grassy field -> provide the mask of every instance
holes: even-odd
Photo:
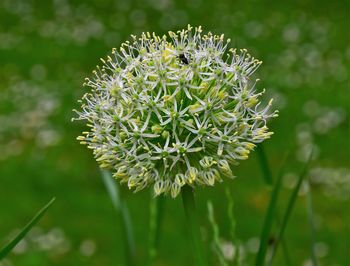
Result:
[[[273,96],[275,107],[280,110],[280,116],[269,124],[275,135],[263,144],[274,176],[276,176],[284,154],[288,149],[291,154],[287,162],[278,210],[283,212],[295,181],[306,159],[310,147],[314,146],[314,157],[307,176],[311,184],[316,235],[316,255],[320,265],[342,266],[349,265],[350,229],[350,103],[350,36],[349,31],[350,1],[272,1],[142,0],[126,1],[99,0],[77,1],[59,0],[45,1],[1,0],[0,6],[0,246],[31,218],[34,213],[55,195],[56,201],[41,221],[1,265],[123,265],[123,245],[119,220],[101,180],[99,169],[90,152],[75,139],[85,127],[83,123],[71,123],[72,109],[78,107],[77,101],[87,89],[81,85],[99,62],[99,58],[107,55],[113,47],[117,47],[132,34],[151,31],[161,34],[191,25],[202,25],[204,30],[225,35],[232,40],[231,47],[248,49],[253,56],[264,62],[255,75],[261,79],[259,89],[266,88],[266,98]],[[235,202],[236,233],[245,251],[245,265],[253,265],[257,250],[259,238],[271,190],[264,183],[256,151],[250,158],[236,167],[234,181],[228,180],[212,188],[197,189],[196,194],[202,231],[211,265],[219,265],[211,246],[212,231],[207,216],[207,199],[212,200],[223,240],[229,239],[229,222],[226,211],[227,201],[224,192],[226,187],[230,188]],[[192,256],[181,198],[165,200],[164,216],[156,265],[191,265]],[[303,185],[285,234],[292,265],[310,265],[310,252],[311,238],[306,209],[306,191]],[[149,239],[149,204],[152,192],[148,190],[135,194],[122,187],[121,192],[129,208],[135,232],[138,265],[146,265]],[[274,265],[284,265],[283,254],[279,251]]]

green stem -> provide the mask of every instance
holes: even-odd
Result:
[[[194,254],[194,265],[199,266],[205,266],[207,265],[204,259],[202,247],[200,237],[200,233],[197,215],[196,211],[195,202],[194,196],[192,188],[188,186],[184,186],[181,190],[183,203],[184,208],[186,217],[189,227],[191,237],[192,247]]]
[[[161,228],[163,218],[165,199],[166,198],[162,195],[159,196],[151,198],[150,203],[150,224],[149,245],[149,264],[150,266],[155,265],[155,261],[157,254],[158,245],[159,241]]]
[[[213,233],[213,240],[214,248],[216,252],[221,266],[228,266],[228,264],[225,260],[223,252],[221,247],[220,236],[219,227],[215,220],[214,210],[213,205],[211,201],[208,201],[207,204],[208,214],[208,218],[210,223],[212,227]]]
[[[230,224],[230,234],[231,240],[234,245],[236,249],[232,265],[237,266],[241,265],[240,264],[240,243],[236,235],[236,219],[234,213],[234,203],[232,195],[229,188],[227,186],[225,190],[225,191],[228,204],[227,210]]]
[[[291,266],[292,264],[288,249],[287,244],[284,237],[283,239],[282,237],[281,242],[281,246],[284,259],[285,263],[286,266]],[[277,226],[280,226],[281,224],[280,216],[278,211],[276,209],[276,220]]]
[[[125,202],[121,199],[117,183],[113,179],[110,172],[102,170],[102,179],[104,183],[113,205],[115,209],[118,213],[120,217],[120,221],[125,245],[125,251],[126,265],[131,266],[136,265],[135,258],[136,258],[135,243],[133,235],[133,230],[131,221],[127,206],[126,206]]]

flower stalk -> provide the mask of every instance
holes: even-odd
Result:
[[[130,217],[128,209],[125,202],[121,199],[119,190],[118,186],[114,181],[111,175],[108,171],[101,171],[102,180],[104,184],[112,202],[113,206],[117,212],[119,216],[120,220],[120,224],[123,236],[123,240],[125,252],[125,265],[132,266],[136,265],[135,259],[136,257],[136,253],[135,242],[133,234],[133,228]]]
[[[184,186],[181,191],[182,199],[186,217],[189,227],[189,232],[191,239],[192,248],[194,255],[194,265],[199,266],[206,266],[207,264],[205,260],[204,255],[201,238],[200,237],[200,233],[197,214],[196,210],[195,201],[193,190],[193,188],[189,186]]]

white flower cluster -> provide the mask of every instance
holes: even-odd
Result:
[[[102,59],[103,65],[94,71],[94,78],[86,80],[86,85],[92,87],[91,91],[83,96],[77,119],[87,120],[90,129],[77,139],[92,149],[101,167],[111,169],[117,179],[138,191],[153,184],[155,194],[170,193],[172,197],[177,197],[183,185],[214,185],[215,181],[221,181],[223,176],[232,177],[231,166],[239,160],[247,159],[249,153],[257,143],[269,138],[271,134],[266,126],[266,120],[278,114],[269,110],[271,102],[262,108],[258,98],[262,94],[255,91],[256,81],[251,82],[250,77],[261,63],[252,57],[244,49],[239,53],[232,49],[227,52],[228,41],[224,41],[224,37],[211,34],[203,35],[200,27],[194,29],[190,25],[185,31],[169,32],[169,36],[160,37],[154,34],[143,33],[140,38],[132,35],[132,40],[122,44],[119,53],[115,48],[106,60]]]

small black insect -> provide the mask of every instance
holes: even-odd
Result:
[[[268,245],[272,246],[273,245],[276,243],[276,240],[274,236],[270,236],[268,240]]]
[[[180,60],[183,64],[188,65],[189,63],[189,61],[184,54],[180,54],[179,57]]]

